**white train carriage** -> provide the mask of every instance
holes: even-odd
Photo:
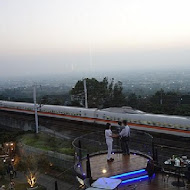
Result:
[[[76,107],[59,106],[55,105],[43,105],[39,110],[39,115],[51,117],[62,118],[70,120],[82,121],[87,122],[94,122],[94,118],[95,110],[97,109],[87,109]]]
[[[109,122],[116,126],[118,121],[128,120],[129,125],[133,128],[141,130],[158,132],[178,135],[185,136],[190,136],[190,119],[186,117],[176,116],[163,115],[159,114],[148,114],[138,110],[134,110],[130,107],[114,108],[108,108],[100,110],[96,109],[89,109],[77,107],[73,107],[53,105],[45,105],[39,106],[38,104],[38,114],[42,116],[61,118],[72,120],[81,121],[91,123],[104,124]],[[21,113],[34,114],[34,104],[30,103],[13,102],[5,101],[0,101],[0,110],[19,112]]]

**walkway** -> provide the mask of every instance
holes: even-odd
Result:
[[[65,190],[72,189],[73,185],[67,183],[62,181],[62,180],[57,179],[48,175],[40,174],[37,180],[37,183],[47,188],[47,190],[54,190],[55,188],[55,181],[57,181],[58,187],[59,190]],[[26,178],[23,173],[19,172],[17,172],[17,177],[12,180],[15,182],[22,183],[26,183]],[[8,178],[8,177],[9,176],[5,177]]]

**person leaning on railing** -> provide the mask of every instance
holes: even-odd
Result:
[[[121,148],[124,156],[125,154],[130,155],[128,143],[130,136],[130,129],[128,125],[127,126],[127,121],[125,120],[124,119],[122,123],[124,127],[119,134],[120,136],[121,144]]]

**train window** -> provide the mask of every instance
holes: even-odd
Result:
[[[96,117],[98,117],[98,114],[96,114]]]
[[[172,124],[168,124],[169,127],[173,128],[173,125]]]
[[[103,119],[105,119],[105,115],[103,115]]]
[[[84,116],[86,116],[86,113],[84,113]]]

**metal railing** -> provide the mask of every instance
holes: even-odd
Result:
[[[98,131],[100,132],[95,132],[88,134],[86,134],[75,139],[72,143],[75,151],[74,162],[75,162],[75,166],[74,168],[78,176],[80,176],[83,180],[88,174],[88,169],[84,169],[89,167],[84,167],[84,165],[85,161],[86,163],[88,162],[87,155],[91,156],[99,154],[103,154],[107,153],[107,146],[105,140],[105,135],[103,131]],[[129,143],[130,152],[143,155],[144,156],[151,159],[154,157],[154,150],[153,137],[149,134],[145,132],[142,131],[138,131],[131,129],[131,134],[130,138]],[[121,152],[120,143],[120,139],[118,138],[114,138],[113,145],[113,152]]]

